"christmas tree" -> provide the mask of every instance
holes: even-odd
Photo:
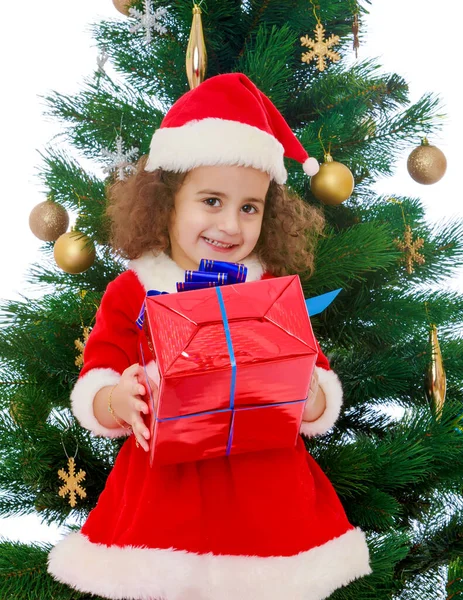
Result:
[[[463,592],[462,432],[463,348],[461,332],[462,296],[445,290],[441,283],[463,264],[462,222],[449,221],[431,228],[420,200],[400,196],[380,197],[372,191],[376,179],[392,173],[398,153],[439,130],[439,100],[430,94],[411,105],[406,81],[397,74],[383,75],[375,61],[351,61],[352,41],[361,37],[367,2],[248,1],[210,0],[201,4],[207,62],[206,78],[224,72],[245,72],[278,107],[311,156],[334,158],[322,167],[318,183],[306,179],[299,166],[288,161],[289,185],[310,204],[323,207],[328,227],[318,242],[314,275],[300,273],[306,298],[342,287],[342,291],[326,311],[312,318],[314,331],[344,386],[344,411],[330,434],[307,441],[307,447],[334,484],[352,523],[367,532],[373,573],[334,593],[332,599],[431,599],[457,596]],[[108,247],[108,225],[105,215],[107,185],[129,173],[137,156],[147,153],[151,136],[172,103],[197,82],[201,67],[185,69],[185,62],[201,56],[201,37],[192,25],[192,2],[144,1],[125,6],[123,1],[116,2],[129,18],[103,22],[93,27],[100,54],[99,67],[76,96],[50,94],[47,112],[63,122],[68,138],[80,155],[106,170],[104,176],[92,174],[62,150],[52,149],[43,154],[42,179],[50,194],[53,235],[59,235],[59,205],[76,214],[76,235],[45,244],[43,261],[31,269],[30,279],[44,295],[2,303],[0,414],[0,516],[36,513],[47,523],[65,524],[85,519],[102,489],[122,442],[95,437],[79,426],[70,412],[69,393],[78,376],[85,342],[105,287],[125,266]],[[86,597],[54,581],[45,570],[49,546],[0,542],[0,597],[20,599]],[[349,198],[349,175],[343,184],[343,165],[351,171],[355,187]],[[326,172],[335,174],[335,191],[329,189]],[[46,221],[44,212],[37,214],[37,227]],[[415,176],[429,176],[415,164]],[[75,274],[57,268],[53,256],[61,266]]]

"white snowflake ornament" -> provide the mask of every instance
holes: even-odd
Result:
[[[102,74],[106,73],[104,67],[109,58],[109,56],[105,48],[103,48],[97,58],[97,62],[98,72]]]
[[[144,13],[135,8],[129,8],[129,15],[139,21],[134,26],[130,28],[130,33],[135,33],[141,29],[145,29],[145,41],[148,45],[152,40],[152,29],[162,35],[167,32],[167,28],[159,21],[167,15],[167,9],[163,7],[159,7],[153,11],[152,9],[151,0],[144,0]]]
[[[132,148],[125,152],[122,138],[119,134],[116,138],[116,153],[105,149],[102,152],[103,156],[110,161],[107,166],[103,168],[103,172],[109,174],[114,171],[118,172],[116,177],[120,180],[125,180],[126,174],[135,172],[136,168],[132,163],[139,151],[139,148]]]

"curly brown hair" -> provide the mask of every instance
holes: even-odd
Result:
[[[170,253],[170,243],[168,227],[174,205],[175,196],[185,180],[187,173],[176,173],[160,169],[150,172],[144,170],[147,158],[145,155],[138,162],[136,172],[125,180],[118,181],[109,188],[107,214],[111,221],[111,243],[115,251],[125,258],[130,259],[138,258],[147,251]],[[261,232],[254,252],[269,272],[277,276],[293,273],[303,273],[310,275],[313,271],[315,246],[324,226],[324,217],[320,210],[307,204],[296,194],[283,185],[279,185],[272,181],[267,192]]]

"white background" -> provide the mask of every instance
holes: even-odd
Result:
[[[61,125],[46,120],[42,113],[43,103],[39,97],[53,90],[68,94],[79,91],[84,77],[92,75],[96,67],[97,52],[89,32],[89,24],[104,18],[124,18],[116,10],[110,0],[81,0],[77,2],[23,0],[18,8],[22,13],[11,16],[0,37],[0,54],[2,58],[2,92],[0,96],[2,142],[0,147],[3,178],[1,185],[2,209],[0,223],[0,253],[1,259],[0,298],[16,298],[19,292],[27,291],[23,279],[27,266],[39,259],[38,249],[41,243],[29,232],[28,219],[31,209],[46,198],[36,174],[41,165],[40,152],[61,130]],[[452,0],[441,0],[438,5],[430,0],[389,0],[385,2],[374,0],[370,15],[363,20],[362,28],[368,32],[368,38],[359,49],[359,59],[377,57],[385,72],[397,72],[410,83],[410,100],[415,101],[425,92],[436,92],[443,100],[446,116],[442,133],[429,141],[444,150],[448,161],[447,175],[438,183],[431,186],[420,186],[409,177],[406,168],[407,151],[398,162],[394,177],[378,181],[377,188],[380,193],[422,198],[426,206],[428,218],[431,222],[455,216],[463,217],[461,170],[458,165],[462,151],[463,125],[460,94],[456,90],[461,84],[459,73],[461,26],[463,19],[463,4]],[[0,520],[0,536],[21,541],[56,541],[61,533],[57,528],[41,525],[37,517],[33,516]],[[452,285],[462,289],[463,276],[460,281],[455,280]]]

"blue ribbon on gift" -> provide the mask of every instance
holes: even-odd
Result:
[[[322,312],[331,304],[336,297],[342,290],[340,287],[339,289],[305,300],[309,316],[313,316]]]
[[[235,398],[236,376],[236,363],[227,315],[223,296],[220,287],[215,287],[217,295],[223,323],[229,357],[232,371],[231,372],[230,395],[230,401],[229,405],[232,412],[232,416],[226,452],[226,456],[230,455],[233,437],[234,423],[234,410]]]
[[[145,302],[143,302],[139,315],[136,320],[136,324],[139,329],[143,329],[144,316],[145,310]],[[169,293],[167,292],[163,292],[156,290],[148,290],[146,294],[146,297],[150,297],[160,295],[164,295]]]

